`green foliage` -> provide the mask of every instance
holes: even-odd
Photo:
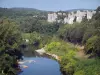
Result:
[[[89,59],[85,60],[82,60],[78,62],[77,63],[75,69],[74,75],[100,75],[100,70],[99,72],[100,68],[100,64],[99,61],[100,63],[100,59],[94,60],[96,59]]]
[[[56,54],[60,56],[62,56],[66,54],[67,52],[68,54],[68,51],[72,50],[76,50],[76,48],[74,47],[75,46],[69,43],[65,43],[65,42],[61,40],[56,40],[58,41],[54,40],[56,41],[53,40],[53,41],[46,45],[45,48],[48,52]]]
[[[21,55],[22,56],[19,50],[17,50],[20,44],[21,40],[21,35],[19,29],[17,24],[16,26],[16,23],[11,20],[7,19],[2,19],[0,23],[0,73],[3,75],[16,75],[17,72],[18,64],[15,63],[17,63],[17,59],[20,59]],[[17,66],[16,68],[12,65],[16,65]]]
[[[13,19],[14,19],[21,16],[35,16],[33,15],[42,16],[40,15],[45,16],[47,15],[47,12],[46,11],[36,10],[38,9],[26,8],[9,8],[11,9],[5,8],[0,8],[0,14],[1,18],[3,16],[9,17]],[[41,17],[44,18],[46,17]]]
[[[1,56],[0,57],[0,62],[1,60],[0,65],[0,73],[1,73],[5,75],[11,75],[9,74],[14,75],[16,75],[17,71],[17,70],[12,67],[14,66],[10,66],[16,63],[16,61],[17,63],[16,58],[14,58],[8,55],[9,54],[5,54]],[[1,75],[2,74],[0,74],[0,75]]]
[[[59,28],[59,24],[55,23],[49,23],[45,21],[41,20],[38,20],[37,23],[35,23],[32,27],[32,32],[35,31],[42,34],[52,35],[52,34],[56,33]]]
[[[58,36],[62,39],[67,40],[74,43],[81,43],[84,32],[85,28],[84,29],[84,24],[83,26],[78,23],[74,23],[73,25],[68,25],[68,24],[62,27],[58,30]]]
[[[53,48],[55,51],[55,47],[58,51],[58,47],[60,47],[60,43],[58,42],[54,42],[50,43],[48,46],[47,44],[48,51],[51,51]]]
[[[49,23],[45,20],[47,20],[47,12],[34,9],[23,9],[25,8],[18,9],[20,8],[12,9],[0,8],[0,49],[1,53],[0,51],[0,75],[12,75],[8,73],[12,73],[16,74],[17,70],[13,67],[10,65],[16,64],[18,58],[21,57],[21,54],[19,50],[17,50],[20,44],[24,43],[30,47],[35,50],[36,49],[45,47],[46,51],[51,53],[56,54],[61,57],[61,61],[60,62],[61,66],[61,70],[65,72],[65,74],[70,75],[100,75],[100,71],[99,73],[100,68],[99,59],[95,60],[93,59],[81,60],[77,58],[75,58],[75,55],[77,50],[73,44],[70,44],[72,43],[77,44],[81,44],[85,45],[85,51],[86,53],[90,53],[97,56],[100,56],[100,12],[100,7],[97,8],[96,13],[91,20],[87,21],[86,16],[84,18],[82,22],[80,23],[75,23],[71,25],[68,24],[64,25],[56,23]],[[58,19],[62,19],[63,20],[65,16],[58,16]],[[9,17],[10,20],[9,20],[4,17]],[[21,40],[21,35],[23,40],[22,42]],[[27,39],[29,42],[24,41]],[[7,49],[10,48],[11,50]],[[72,42],[70,43],[68,43],[68,42]],[[76,19],[75,17],[75,19],[74,22]],[[22,34],[20,33],[23,32]],[[16,20],[16,24],[15,22]],[[66,44],[66,40],[67,42]],[[6,73],[5,71],[6,69]]]
[[[42,48],[52,40],[49,40],[53,37],[49,36],[35,32],[32,33],[23,33],[22,36],[24,45],[25,44],[31,47],[35,50],[41,48]],[[29,42],[26,42],[26,40],[29,40]]]
[[[20,38],[20,33],[16,24],[15,22],[14,24],[14,22],[7,19],[6,19],[2,20],[2,22],[0,24],[0,44],[1,50],[4,49],[6,48],[4,47],[10,47],[14,48],[18,47],[18,43],[20,43],[21,37]]]
[[[42,24],[43,25],[44,20],[47,24],[46,19],[47,21],[47,12],[45,11],[41,11],[36,9],[26,8],[13,8],[9,9],[5,8],[0,8],[0,18],[6,17],[10,17],[8,18],[11,19],[15,21],[19,24],[21,31],[29,33],[35,31],[34,29],[35,27],[38,28],[37,31],[38,29],[41,30],[40,28]],[[43,22],[41,22],[42,20]]]
[[[69,51],[66,55],[62,56],[60,64],[61,64],[61,70],[65,72],[65,73],[69,75],[73,75],[75,66],[76,64],[76,60],[74,56],[75,56],[75,51]]]
[[[55,38],[54,37],[51,43],[50,41],[49,45],[48,43],[45,48],[47,51],[48,52],[59,55],[61,58],[60,64],[61,68],[61,72],[62,71],[66,73],[64,74],[73,75],[74,71],[74,69],[77,59],[73,56],[75,56],[77,50],[73,44],[69,43],[65,43],[65,42],[61,40],[57,40],[57,39],[54,41]]]
[[[71,25],[67,24],[63,26],[60,27],[58,31],[58,34],[59,38],[64,39],[62,40],[66,40],[73,43],[85,44],[86,42],[91,36],[100,35],[100,16],[99,18],[100,14],[100,13],[96,13],[91,20],[87,21],[89,20],[85,20],[80,23],[75,23]],[[98,9],[96,10],[99,10],[99,6]]]
[[[95,55],[100,56],[100,37],[98,36],[94,36],[89,39],[88,40],[85,47],[86,47],[85,50],[86,53],[91,53]]]
[[[80,70],[76,72],[75,71],[74,75],[85,75],[84,71],[82,70]]]

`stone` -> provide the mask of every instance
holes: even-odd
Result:
[[[93,19],[92,18],[92,16],[97,12],[93,10],[94,11],[84,10],[82,11],[78,10],[75,12],[76,11],[68,12],[68,14],[64,13],[57,12],[49,13],[48,16],[48,20],[46,21],[51,22],[58,22],[58,23],[62,21],[62,23],[67,24],[73,24],[74,22],[75,16],[76,18],[76,22],[80,23],[86,15],[87,17],[86,16],[87,20]],[[60,16],[64,17],[63,22],[62,19],[58,19],[58,16]]]

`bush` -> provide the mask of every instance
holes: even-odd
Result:
[[[17,71],[17,69],[19,69],[17,61],[17,59],[21,59],[22,55],[22,54],[18,48],[20,44],[21,40],[21,34],[19,30],[19,28],[16,24],[16,23],[11,20],[7,19],[3,19],[1,23],[0,21],[0,73],[2,73],[2,75],[16,75]],[[13,66],[14,65],[16,66]]]
[[[84,60],[78,61],[75,67],[75,70],[74,75],[100,75],[100,62],[99,64],[100,60],[100,59],[94,60],[96,59],[86,59],[88,60]]]
[[[100,56],[100,37],[98,36],[94,36],[89,39],[88,39],[85,47],[85,51],[88,55],[88,52],[90,55],[90,53],[94,55]]]
[[[53,40],[48,44],[45,47],[46,50],[49,52],[53,53],[53,54],[57,54],[57,55],[62,56],[68,53],[68,51],[71,51],[71,50],[76,50],[75,46],[69,43],[67,43],[61,40],[57,40],[57,38],[55,41]],[[56,40],[57,40],[57,41]]]
[[[84,71],[82,70],[80,70],[76,72],[75,71],[74,75],[85,75]]]
[[[75,66],[76,64],[76,58],[74,57],[75,55],[75,51],[69,51],[66,55],[62,56],[60,64],[61,64],[61,70],[65,72],[66,74],[67,75],[73,75]]]

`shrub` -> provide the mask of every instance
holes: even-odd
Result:
[[[100,56],[100,37],[98,36],[94,36],[92,37],[89,39],[88,39],[85,47],[85,51],[86,53],[90,53],[94,55]]]
[[[61,70],[65,72],[65,73],[69,75],[73,75],[75,66],[76,64],[76,59],[74,58],[75,54],[75,52],[73,51],[69,51],[68,54],[67,54],[63,56],[62,56],[60,64],[61,64]]]

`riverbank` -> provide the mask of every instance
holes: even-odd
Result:
[[[47,55],[49,57],[56,59],[58,61],[60,61],[60,57],[58,55],[54,54],[53,54],[46,52],[44,48],[39,49],[34,51],[37,52],[40,56]]]
[[[42,49],[35,50],[35,53],[34,51],[36,58],[37,56],[40,57],[45,57],[57,60],[58,61],[60,61],[59,55],[58,57],[56,54],[53,54],[46,52],[44,48],[40,48]],[[37,61],[33,60],[27,60],[29,61],[26,60],[24,61],[18,61],[18,64],[21,65],[22,68],[28,68],[28,66],[23,64],[28,63],[35,63]]]
[[[74,73],[74,69],[76,65],[78,62],[78,58],[75,56],[78,54],[80,55],[78,56],[79,58],[85,54],[82,54],[81,52],[84,48],[84,46],[75,45],[71,43],[62,41],[58,41],[56,42],[51,42],[50,44],[46,45],[46,51],[50,53],[50,54],[54,54],[61,57],[59,62],[60,66],[60,69],[63,74],[64,75],[73,75]]]

